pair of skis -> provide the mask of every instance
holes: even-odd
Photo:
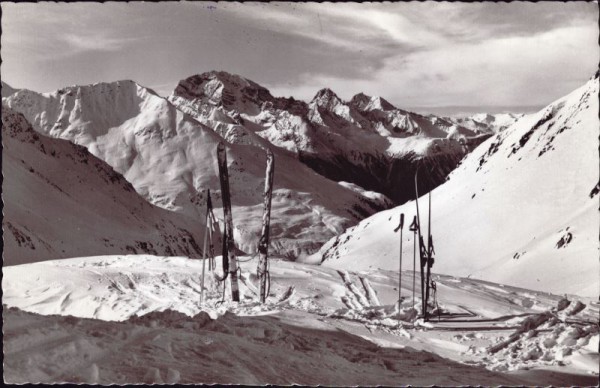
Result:
[[[409,230],[413,232],[413,239],[414,243],[413,250],[413,283],[412,287],[413,295],[413,307],[415,302],[415,279],[416,251],[417,237],[419,242],[420,267],[421,273],[421,288],[422,314],[425,320],[428,320],[427,311],[427,306],[430,294],[431,274],[431,268],[434,262],[433,256],[435,252],[433,246],[433,240],[431,232],[431,190],[429,193],[429,202],[428,241],[427,246],[425,245],[420,225],[420,211],[418,201],[419,196],[418,191],[418,169],[416,170],[415,177],[416,210],[417,214],[414,218]],[[399,225],[394,230],[394,232],[400,231],[399,264],[399,285],[398,289],[399,303],[400,305],[402,302],[401,290],[402,286],[402,248],[404,217],[404,213],[401,213]]]
[[[419,242],[421,277],[422,314],[425,321],[428,321],[427,308],[430,292],[431,268],[434,262],[433,254],[435,253],[433,245],[433,239],[431,231],[431,190],[429,194],[428,231],[428,238],[427,245],[425,245],[422,233],[418,200],[419,196],[418,191],[418,168],[415,174],[415,199],[417,212],[415,229],[418,234]],[[426,275],[424,273],[426,268]],[[424,275],[426,276],[424,281]]]
[[[217,154],[224,218],[223,245],[222,251],[224,276],[227,277],[227,271],[229,272],[229,276],[231,288],[231,297],[233,301],[239,302],[238,266],[235,254],[235,249],[233,231],[233,223],[231,207],[231,200],[225,143],[219,142],[217,149]],[[257,272],[259,280],[259,293],[260,301],[264,303],[267,295],[268,263],[268,252],[269,238],[270,216],[274,170],[274,159],[272,151],[267,149],[267,163],[264,196],[264,207],[261,236],[258,249],[260,254]]]
[[[213,236],[215,233],[219,239],[220,235],[219,226],[213,212],[212,202],[210,194],[210,189],[207,192],[207,204],[205,222],[205,231],[203,249],[203,259],[201,283],[201,290],[200,303],[203,304],[204,293],[206,260],[208,260],[209,271],[214,272],[216,266],[215,263],[214,247],[213,242]],[[223,260],[223,277],[214,274],[218,281],[223,281],[227,278],[228,270],[228,263]],[[208,252],[208,258],[207,255],[207,250]]]

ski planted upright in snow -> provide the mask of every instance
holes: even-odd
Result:
[[[428,264],[433,261],[431,260],[429,255],[433,253],[431,235],[429,235],[429,246],[431,249],[426,248],[421,229],[420,214],[418,200],[419,196],[418,189],[418,167],[415,176],[415,190],[416,198],[415,198],[417,214],[417,228],[419,239],[420,264],[421,280],[422,313],[423,318],[427,320],[427,301],[429,294],[429,277],[431,264]],[[428,266],[427,273],[427,279],[425,279],[425,267]],[[429,213],[431,213],[431,209],[429,209]]]
[[[240,298],[239,293],[237,259],[235,255],[235,249],[233,233],[233,225],[229,182],[226,151],[225,144],[220,142],[217,148],[217,155],[222,198],[224,217],[223,246],[223,262],[227,261],[228,265],[231,290],[232,301],[239,302]]]
[[[268,276],[268,254],[269,238],[270,218],[272,195],[274,172],[274,157],[272,152],[269,148],[267,151],[267,162],[264,192],[264,207],[261,236],[258,244],[259,258],[257,273],[259,281],[259,296],[261,304],[265,302],[268,292],[267,288]]]
[[[429,193],[429,209],[428,232],[428,236],[427,257],[427,261],[426,266],[427,264],[426,283],[426,292],[425,299],[426,307],[429,300],[431,283],[431,268],[433,264],[434,260],[433,255],[434,254],[433,239],[431,231],[431,190]]]
[[[210,192],[208,189],[207,194],[207,207],[206,224],[208,235],[208,256],[207,256],[209,268],[216,280],[223,282],[228,276],[228,270],[229,266],[227,260],[222,260],[223,276],[219,275],[216,271],[215,255],[214,248],[214,240],[221,241],[222,237],[220,231],[218,222],[214,214]]]

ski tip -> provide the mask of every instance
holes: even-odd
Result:
[[[221,152],[225,150],[225,146],[224,142],[220,141],[217,146],[217,151],[220,152]]]

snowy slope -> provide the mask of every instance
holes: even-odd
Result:
[[[220,206],[220,188],[216,158],[216,146],[224,137],[197,121],[151,91],[131,81],[68,87],[55,92],[41,94],[24,89],[4,100],[10,106],[24,114],[39,132],[68,140],[86,147],[93,154],[105,161],[132,183],[137,192],[154,204],[197,220],[204,215],[206,192],[210,188],[216,206]],[[283,149],[275,149],[275,175],[271,238],[273,249],[292,258],[314,252],[325,241],[366,216],[383,209],[386,205],[385,201],[368,197],[344,187],[317,174]],[[234,216],[235,236],[239,248],[247,252],[255,252],[260,228],[263,208],[262,201],[266,160],[264,149],[269,143],[255,135],[264,144],[236,143],[228,145],[228,158]]]
[[[3,263],[7,265],[90,254],[131,253],[182,254],[195,256],[201,253],[195,241],[202,235],[203,227],[179,217],[175,214],[151,205],[136,193],[131,185],[104,162],[93,156],[84,148],[63,140],[48,138],[35,132],[23,116],[4,106],[2,112],[2,130],[3,146],[2,161],[4,216],[3,220],[4,240]]]
[[[432,226],[437,255],[433,271],[460,276],[468,276],[536,289],[597,296],[599,291],[598,234],[598,77],[535,114],[526,116],[507,129],[490,138],[469,155],[450,176],[450,180],[432,192]],[[385,268],[398,268],[398,235],[393,232],[402,211],[411,222],[415,212],[414,201],[397,208],[376,214],[326,244],[315,259],[323,259],[325,265],[348,269]],[[405,232],[404,257],[412,258],[413,242],[411,232]],[[421,209],[426,209],[427,196],[420,199]],[[421,214],[424,223],[427,216],[426,210]]]
[[[403,295],[409,297],[397,307],[397,273],[379,270],[355,273],[270,259],[271,292],[265,305],[258,304],[255,290],[257,261],[245,256],[241,265],[241,303],[221,302],[222,290],[207,271],[204,305],[200,303],[202,261],[179,257],[162,257],[146,255],[131,255],[76,258],[5,267],[2,281],[3,305],[50,316],[35,316],[5,308],[4,375],[12,381],[146,382],[268,384],[396,385],[400,384],[429,385],[499,384],[588,385],[598,377],[598,306],[594,299],[580,298],[563,299],[559,296],[465,278],[436,276],[442,321],[416,319],[410,298],[410,271],[403,274]]]
[[[443,118],[426,116],[398,109],[381,97],[358,94],[349,101],[344,101],[328,88],[321,89],[309,103],[289,98],[275,97],[265,88],[238,75],[214,71],[193,76],[182,80],[168,99],[180,109],[216,131],[230,142],[238,144],[271,144],[290,152],[317,172],[333,180],[351,182],[371,191],[380,192],[397,202],[406,202],[411,186],[410,180],[405,179],[406,171],[414,171],[418,162],[434,167],[436,171],[427,177],[427,187],[434,187],[443,182],[448,174],[471,147],[471,140],[477,133]]]

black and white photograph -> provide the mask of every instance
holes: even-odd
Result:
[[[600,358],[600,84],[599,5],[597,1],[483,2],[209,2],[205,1],[1,2],[0,72],[2,99],[2,261],[3,381],[7,384],[209,384],[253,386],[598,386]]]

